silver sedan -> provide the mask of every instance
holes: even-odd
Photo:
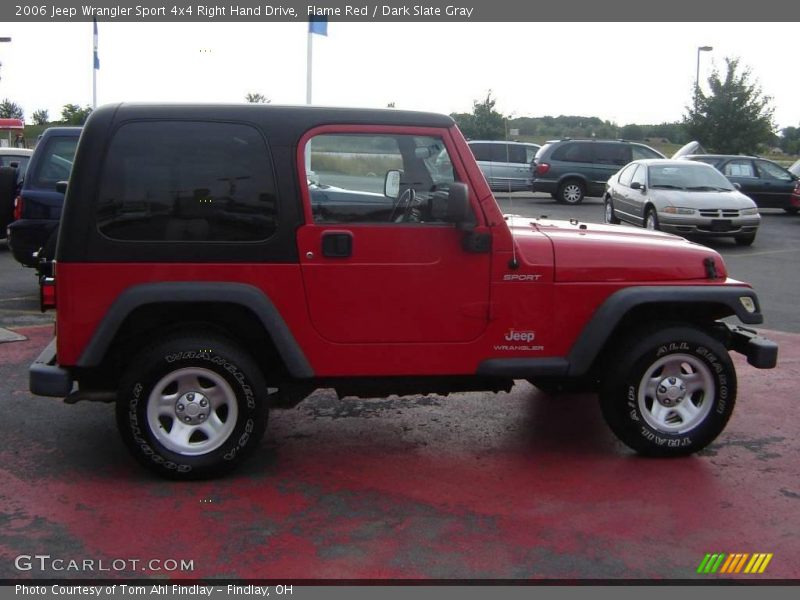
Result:
[[[605,222],[611,223],[627,222],[636,225],[686,236],[733,237],[738,245],[750,245],[754,242],[761,219],[754,201],[737,190],[734,185],[712,166],[702,163],[661,159],[632,161],[609,179],[604,196],[605,206]]]

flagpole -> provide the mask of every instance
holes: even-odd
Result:
[[[307,34],[307,79],[306,102],[309,106],[312,102],[312,50],[313,44],[312,40],[313,36],[310,27]]]
[[[97,50],[98,50],[98,38],[97,23],[96,18],[93,21],[93,57],[92,66],[93,66],[92,73],[92,84],[93,90],[92,94],[93,98],[92,104],[93,110],[97,108],[97,93],[96,74],[99,67],[99,62]]]

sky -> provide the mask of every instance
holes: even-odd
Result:
[[[714,67],[724,68],[724,57],[736,57],[750,69],[765,93],[773,97],[777,127],[800,126],[800,88],[795,67],[797,24],[786,23],[328,23],[328,37],[313,36],[313,104],[333,106],[384,107],[392,101],[397,108],[449,113],[470,111],[474,100],[483,99],[490,89],[500,112],[509,116],[592,115],[619,125],[670,122],[682,118],[695,80],[698,46],[713,46],[713,51],[700,53],[701,87]],[[243,102],[248,91],[262,93],[275,104],[304,104],[306,97],[307,22],[258,23],[100,23],[98,27],[100,69],[97,73],[97,105],[125,101],[172,102]],[[11,36],[12,42],[0,44],[0,99],[7,98],[21,105],[29,122],[35,109],[48,109],[51,120],[59,118],[63,104],[92,105],[92,23],[0,23],[0,37]]]

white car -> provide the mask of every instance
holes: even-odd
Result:
[[[705,163],[680,160],[649,159],[632,161],[609,179],[604,197],[606,222],[614,224],[624,221],[653,230],[660,230],[684,236],[733,237],[738,245],[749,246],[754,242],[761,219],[755,202],[736,188],[729,180],[713,167]]]

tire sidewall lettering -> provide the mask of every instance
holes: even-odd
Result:
[[[188,350],[163,354],[160,368],[156,363],[131,384],[127,386],[125,417],[128,433],[140,455],[147,461],[166,471],[185,474],[192,471],[198,458],[218,456],[217,460],[232,461],[242,454],[252,443],[256,429],[256,413],[258,405],[253,387],[242,369],[233,361],[213,352]],[[146,417],[148,397],[156,381],[168,373],[190,365],[208,369],[224,377],[233,387],[239,407],[238,421],[228,439],[216,450],[200,456],[183,456],[162,448],[154,438]]]

